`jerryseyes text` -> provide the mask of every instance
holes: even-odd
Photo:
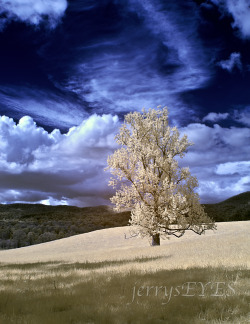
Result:
[[[157,298],[161,301],[162,305],[168,304],[174,298],[182,296],[183,297],[195,297],[193,296],[202,297],[222,297],[235,295],[235,290],[232,283],[220,281],[215,282],[186,282],[180,285],[174,286],[159,286],[139,285],[135,284],[132,290],[132,299],[131,303],[143,301],[143,299],[152,297]]]

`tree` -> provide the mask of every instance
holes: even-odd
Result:
[[[22,229],[15,229],[13,232],[13,238],[12,238],[15,245],[15,247],[19,248],[20,247],[25,245],[26,243],[26,234],[24,230]]]
[[[116,205],[115,209],[119,211],[124,208],[131,208],[131,218],[129,222],[141,237],[152,236],[152,245],[160,245],[160,237],[168,237],[172,234],[180,238],[187,230],[191,230],[198,234],[202,234],[209,229],[215,229],[215,224],[206,214],[199,202],[199,195],[194,191],[198,186],[197,178],[190,174],[189,168],[181,168],[178,163],[177,158],[183,158],[188,148],[193,144],[189,142],[186,135],[181,138],[177,127],[170,127],[168,123],[168,111],[166,107],[162,109],[158,108],[147,111],[130,113],[125,116],[124,123],[115,137],[116,141],[122,147],[108,157],[108,168],[112,175],[109,184],[118,190],[110,201]]]

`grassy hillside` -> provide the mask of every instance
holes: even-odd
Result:
[[[139,273],[132,268],[129,273],[124,274],[104,272],[100,273],[96,272],[106,265],[89,263],[63,264],[48,263],[44,264],[9,265],[0,267],[0,282],[1,286],[0,299],[0,322],[4,323],[69,324],[67,323],[139,324],[164,323],[193,324],[238,323],[245,324],[249,323],[249,299],[246,288],[246,283],[249,279],[249,273],[248,269],[204,268],[197,268],[166,270]],[[146,263],[148,259],[138,259],[134,262]],[[91,275],[81,274],[87,269],[91,269]]]
[[[130,217],[130,212],[115,213],[110,206],[103,206],[80,208],[72,206],[49,206],[38,204],[11,204],[9,205],[0,205],[0,248],[5,249],[14,248],[36,244],[54,240],[78,234],[89,232],[100,229],[122,226],[126,226]],[[250,192],[246,192],[216,204],[208,204],[204,205],[206,213],[217,222],[221,222],[250,220]]]
[[[106,229],[34,246],[0,252],[0,323],[37,324],[67,324],[71,323],[116,324],[188,324],[223,324],[249,323],[249,307],[250,299],[249,290],[250,268],[249,247],[250,239],[249,235],[250,221],[244,222],[226,222],[218,223],[217,231],[209,231],[203,237],[190,232],[180,239],[173,237],[169,240],[163,240],[161,246],[151,247],[146,239],[135,237],[125,239],[124,234],[129,234],[129,227],[121,227]]]

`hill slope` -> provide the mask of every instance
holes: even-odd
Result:
[[[72,206],[50,206],[35,204],[12,204],[10,205],[0,205],[0,249],[8,249],[37,244],[101,229],[124,226],[128,225],[130,216],[130,212],[115,213],[111,206],[104,206],[80,208]],[[216,204],[208,204],[204,205],[206,213],[217,222],[239,221],[244,220],[250,220],[250,192],[246,192]]]
[[[206,213],[217,222],[240,221],[246,220],[250,220],[250,192],[246,192],[232,197],[226,200],[219,203],[213,204],[206,204],[204,205]]]
[[[146,239],[142,239],[138,237],[130,237],[129,227],[120,227],[109,229],[100,230],[89,233],[82,234],[59,240],[22,248],[3,251],[0,251],[0,262],[14,263],[53,262],[103,262],[103,271],[109,271],[116,267],[120,268],[121,271],[131,269],[131,265],[135,269],[152,271],[161,269],[182,268],[194,266],[223,266],[227,267],[242,266],[250,266],[249,246],[250,242],[249,232],[250,228],[250,221],[242,222],[218,223],[218,229],[215,231],[208,231],[204,236],[197,235],[192,232],[188,232],[181,238],[170,237],[172,239],[162,241],[162,245],[158,247],[151,247]],[[144,262],[138,262],[138,259],[144,259]],[[129,262],[120,262],[125,259]]]

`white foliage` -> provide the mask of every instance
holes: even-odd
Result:
[[[177,157],[183,158],[188,149],[192,144],[185,135],[181,138],[177,128],[168,126],[168,111],[166,107],[161,110],[158,106],[158,110],[152,109],[148,111],[130,113],[125,116],[125,121],[115,139],[122,147],[108,157],[108,168],[113,176],[108,184],[117,189],[116,194],[110,199],[116,206],[116,211],[125,208],[131,208],[131,217],[130,224],[136,227],[140,236],[151,236],[158,234],[165,236],[172,234],[178,236],[184,235],[185,230],[192,230],[200,235],[207,229],[215,228],[214,223],[208,218],[199,202],[199,195],[193,191],[198,185],[197,177],[191,176],[189,168],[179,168]]]

